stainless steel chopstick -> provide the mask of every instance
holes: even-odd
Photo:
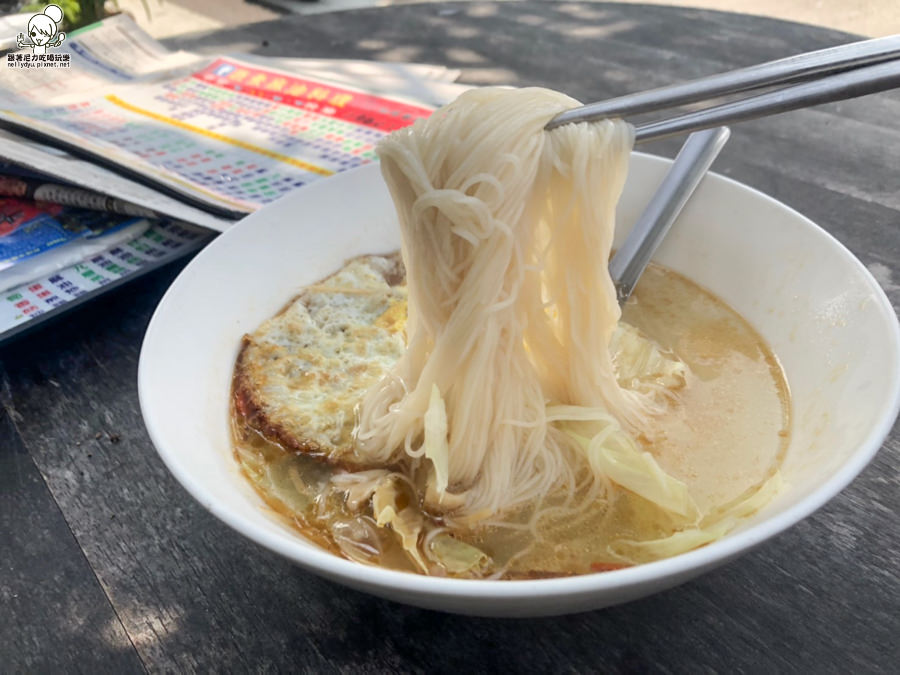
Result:
[[[627,236],[625,241],[609,262],[609,272],[615,287],[619,304],[624,304],[653,255],[727,141],[730,134],[728,127],[720,127],[691,134],[680,150],[667,174]]]
[[[900,35],[893,35],[801,54],[684,83],[663,87],[590,104],[561,113],[547,124],[548,129],[571,122],[592,121],[609,117],[621,117],[668,108],[768,86],[797,81],[900,58]]]
[[[848,99],[900,87],[900,60],[867,66],[838,74],[704,110],[688,113],[665,120],[638,126],[636,130],[635,142],[639,143],[718,126],[726,125],[819,104]]]

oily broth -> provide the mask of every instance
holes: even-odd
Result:
[[[725,303],[679,274],[652,264],[645,272],[622,317],[683,360],[692,371],[684,387],[677,392],[677,405],[668,406],[636,440],[643,449],[652,453],[663,470],[686,483],[701,512],[715,511],[742,499],[775,473],[787,449],[790,424],[788,388],[778,361],[754,329]],[[585,504],[573,513],[572,507],[588,488],[583,488],[570,503],[553,494],[544,501],[541,518],[529,526],[534,506],[505,515],[503,524],[453,531],[453,536],[483,550],[492,560],[491,572],[502,571],[502,578],[561,576],[622,568],[620,561],[608,551],[608,543],[618,538],[644,540],[665,537],[679,527],[666,513],[633,493],[620,489],[607,490],[607,500]],[[352,513],[334,492],[327,494],[327,478],[334,469],[315,458],[290,451],[258,432],[235,410],[232,418],[235,455],[241,469],[270,508],[305,537],[333,553],[357,561],[405,571],[417,571],[391,530],[377,527],[371,516]],[[441,526],[440,516],[428,517],[432,528]],[[442,573],[436,564],[432,573]]]
[[[325,483],[335,469],[312,456],[288,451],[280,444],[267,438],[248,424],[245,417],[232,407],[232,437],[234,444],[234,455],[242,472],[266,504],[280,520],[303,534],[305,538],[334,554],[361,562],[398,570],[415,572],[415,568],[392,533],[376,527],[372,518],[351,513],[337,500],[324,498]],[[374,533],[380,551],[378,555],[367,554],[364,548],[343,546],[339,535],[342,528],[361,524]]]
[[[679,406],[673,406],[655,421],[639,440],[652,452],[664,470],[687,484],[701,512],[722,506],[740,497],[773,474],[782,461],[788,445],[790,424],[788,388],[781,366],[765,342],[745,320],[722,301],[679,274],[655,265],[648,267],[623,313],[623,318],[678,355],[690,367],[691,379],[679,395]]]
[[[657,265],[649,265],[623,312],[623,320],[639,329],[685,362],[691,371],[685,386],[677,392],[678,404],[666,408],[637,439],[642,448],[651,452],[664,471],[685,483],[702,513],[721,511],[748,496],[778,470],[788,446],[790,424],[788,387],[780,364],[757,332],[725,303],[681,275]],[[538,542],[516,558],[509,570],[512,576],[550,576],[616,569],[616,558],[608,553],[607,543],[616,539],[648,540],[665,537],[679,527],[667,514],[633,493],[617,489],[606,508],[587,509],[574,517],[567,513],[539,522]],[[496,530],[476,534],[469,542],[488,551],[496,551],[502,561],[512,547],[505,541],[498,547],[495,540],[515,539],[514,535]],[[520,533],[517,541],[523,548],[528,538]]]

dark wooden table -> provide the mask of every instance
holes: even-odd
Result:
[[[900,662],[900,535],[900,434],[897,427],[875,460],[847,490],[808,520],[736,562],[669,592],[614,609],[539,621],[474,619],[414,609],[362,595],[314,577],[238,536],[196,504],[166,471],[145,433],[138,407],[136,373],[142,335],[154,308],[181,265],[160,271],[0,351],[0,671],[345,671],[724,671],[895,672]],[[183,39],[173,45],[217,53],[227,49],[288,56],[346,57],[433,62],[461,68],[464,82],[550,86],[583,99],[598,99],[848,41],[852,36],[829,30],[747,16],[674,8],[609,4],[507,3],[416,5],[293,18]],[[900,95],[892,93],[738,126],[715,169],[769,193],[817,221],[841,240],[877,275],[897,308],[900,298]],[[677,140],[647,149],[671,156]]]

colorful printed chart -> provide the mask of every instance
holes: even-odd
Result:
[[[0,294],[0,340],[10,337],[26,324],[32,323],[36,319],[77,300],[83,300],[95,293],[127,278],[147,271],[196,249],[209,240],[211,235],[203,229],[193,226],[162,221],[155,224],[135,239],[91,258]]]
[[[19,109],[17,115],[41,122],[43,127],[60,131],[69,139],[85,139],[96,149],[117,161],[127,155],[131,167],[166,179],[211,201],[253,210],[308,182],[376,160],[374,146],[381,137],[432,113],[427,108],[247,64],[234,59],[220,58],[196,73],[170,81],[137,87],[122,87],[101,97],[65,105]]]
[[[7,197],[0,197],[0,272],[19,263],[76,240],[101,236],[135,223],[138,219],[83,209],[69,208],[54,204],[39,204],[30,200]],[[4,281],[0,274],[0,285]]]

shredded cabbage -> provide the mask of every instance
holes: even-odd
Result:
[[[385,527],[389,525],[400,538],[402,546],[412,560],[423,572],[428,573],[428,566],[422,558],[418,546],[418,541],[425,524],[424,516],[420,510],[408,499],[408,495],[403,495],[403,500],[397,486],[397,479],[389,477],[378,484],[372,495],[372,505],[377,527]]]
[[[725,517],[744,518],[754,514],[765,506],[784,490],[786,484],[780,472],[776,471],[771,478],[766,481],[757,489],[753,491],[750,495],[734,504],[727,507],[722,512],[716,511],[709,516],[711,520]]]
[[[684,386],[688,369],[685,363],[672,353],[664,350],[653,340],[649,338],[634,326],[620,321],[611,339],[609,347],[612,357],[618,383],[625,388],[646,393],[661,389],[673,390]]]
[[[633,563],[646,562],[687,552],[717,540],[733,529],[740,520],[753,514],[770,502],[783,489],[785,484],[780,472],[776,472],[773,476],[752,492],[749,496],[724,510],[710,515],[703,519],[699,526],[686,529],[660,539],[639,541],[627,539],[620,539],[612,542],[608,548],[609,552],[616,557]]]
[[[358,516],[351,519],[334,521],[331,525],[331,533],[335,543],[347,557],[358,562],[371,563],[377,562],[377,558],[383,553],[382,544],[374,521],[368,516]]]
[[[391,475],[388,470],[380,469],[336,474],[331,478],[331,483],[339,489],[345,492],[346,505],[352,511],[358,511],[368,502],[378,485]]]
[[[268,465],[260,479],[261,484],[268,485],[268,492],[274,496],[289,510],[298,513],[305,513],[314,504],[315,500],[325,481],[321,480],[322,470],[317,464],[308,458],[293,456],[287,456]]]
[[[690,528],[659,539],[639,541],[627,539],[619,539],[610,544],[608,549],[611,554],[617,557],[634,563],[647,562],[661,558],[674,556],[698,548],[722,537],[734,526],[732,518],[705,528]]]
[[[639,451],[631,439],[617,424],[604,421],[604,426],[590,438],[564,427],[565,432],[576,440],[585,453],[595,472],[606,476],[612,481],[669,512],[695,521],[699,516],[699,511],[685,484],[681,481],[665,473],[650,453]]]
[[[546,407],[547,422],[590,422],[591,435],[579,434],[571,425],[562,424],[561,428],[579,443],[595,472],[606,476],[612,481],[673,514],[696,521],[699,517],[699,512],[684,483],[665,473],[650,453],[641,452],[616,419],[606,411],[570,405],[555,405]],[[688,368],[680,359],[664,350],[635,327],[620,321],[610,343],[617,379],[621,386],[639,391],[670,390],[684,385]]]
[[[426,552],[429,557],[451,573],[460,574],[471,571],[485,569],[491,562],[490,557],[478,548],[457,539],[443,532],[433,537],[426,545]]]
[[[435,487],[439,494],[444,493],[447,489],[449,477],[449,445],[447,436],[448,424],[446,409],[437,384],[432,384],[429,404],[423,418],[424,432],[424,454],[433,464],[436,478]]]

